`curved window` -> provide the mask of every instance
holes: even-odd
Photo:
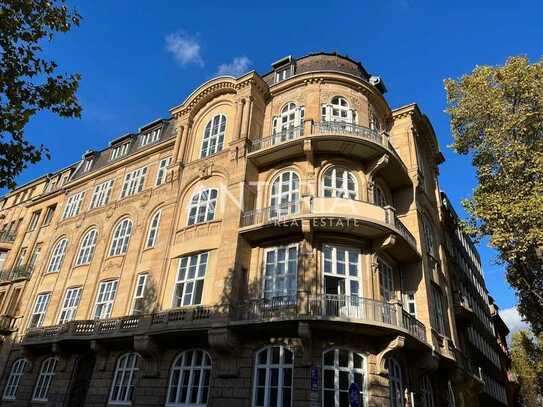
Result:
[[[133,399],[134,391],[137,383],[139,370],[138,366],[140,357],[137,353],[128,353],[119,357],[116,368],[110,394],[110,402],[115,403],[122,403],[129,404]]]
[[[214,219],[217,197],[218,193],[216,189],[207,189],[195,194],[192,199],[190,204],[188,220],[188,225],[191,225],[210,221]]]
[[[388,205],[386,195],[381,187],[376,184],[374,186],[374,203],[380,207],[384,207]]]
[[[326,197],[333,197],[351,199],[357,199],[357,186],[356,179],[353,173],[343,168],[337,167],[332,167],[325,172],[323,179],[323,195]]]
[[[304,117],[304,107],[297,107],[295,103],[289,101],[282,109],[280,115],[273,118],[273,133],[272,144],[274,144],[295,138],[301,135],[304,130],[300,127],[303,125]]]
[[[47,401],[48,397],[48,393],[50,388],[51,383],[54,377],[57,361],[56,357],[49,357],[42,362],[40,370],[34,389],[32,399],[34,401]]]
[[[78,266],[90,263],[95,247],[97,239],[97,229],[92,229],[86,233],[82,240],[78,253],[75,265]]]
[[[434,407],[433,389],[432,388],[431,382],[429,376],[427,376],[427,375],[423,377],[422,382],[422,398],[424,407]]]
[[[253,396],[253,407],[290,407],[292,404],[293,362],[293,352],[283,346],[272,346],[259,350],[256,355]]]
[[[128,218],[126,218],[120,222],[115,229],[109,252],[109,256],[114,256],[123,254],[127,251],[132,229],[132,221]]]
[[[201,150],[201,158],[203,158],[212,155],[221,151],[223,147],[224,138],[226,123],[226,116],[221,114],[213,117],[207,124],[204,131],[204,135]]]
[[[10,373],[4,390],[3,397],[4,400],[15,400],[19,384],[26,369],[28,365],[28,361],[25,359],[17,359],[12,365]]]
[[[323,407],[338,407],[349,406],[349,386],[354,382],[360,390],[360,406],[364,405],[365,361],[364,356],[358,353],[342,349],[332,349],[323,353],[323,370],[322,374],[323,380]]]
[[[155,213],[151,219],[149,226],[149,229],[146,243],[146,247],[149,248],[154,247],[158,233],[160,222],[161,215],[161,211],[159,210],[155,212]]]
[[[348,121],[349,111],[349,105],[346,99],[340,96],[336,96],[331,99],[332,108],[331,117],[332,121]]]
[[[171,369],[170,378],[167,396],[167,406],[186,407],[206,407],[208,399],[211,371],[211,359],[208,353],[202,350],[189,350],[181,353],[175,360]]]
[[[299,176],[293,171],[285,171],[275,178],[272,184],[270,202],[270,218],[275,218],[279,216],[284,216],[290,214],[297,213],[299,210],[300,188],[300,183]]]
[[[370,109],[369,118],[369,125],[370,129],[380,132],[381,130],[381,125],[378,117],[373,109]]]
[[[63,238],[56,244],[53,250],[50,261],[47,271],[50,272],[58,272],[62,264],[66,250],[68,242],[67,238]]]
[[[386,368],[388,369],[389,379],[389,384],[390,406],[393,407],[404,407],[403,398],[403,385],[402,378],[401,367],[399,363],[396,359],[392,358],[388,358],[386,362]]]

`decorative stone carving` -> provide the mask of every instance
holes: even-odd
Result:
[[[211,163],[213,162],[204,164],[200,167],[199,168],[199,178],[203,180],[204,180],[212,176],[213,167],[213,163]]]
[[[393,352],[397,351],[403,348],[405,344],[405,336],[399,335],[389,342],[383,350],[377,355],[376,366],[377,374],[384,376],[388,376],[388,371],[385,366],[385,362],[388,355]]]

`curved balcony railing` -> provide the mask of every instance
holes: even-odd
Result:
[[[30,269],[24,266],[16,267],[9,270],[0,271],[0,282],[7,282],[21,279],[25,279],[30,278],[31,273]]]
[[[303,136],[304,130],[303,125],[284,129],[279,132],[275,133],[268,137],[256,139],[252,140],[252,141],[248,149],[249,153],[256,151],[275,145],[291,140],[298,138]]]
[[[288,218],[290,216],[295,215],[300,213],[300,201],[295,201],[293,202],[289,202],[281,205],[268,207],[260,209],[247,211],[243,212],[241,216],[241,227],[257,224],[264,224],[276,221],[281,221]]]
[[[342,134],[359,137],[387,147],[389,146],[383,141],[383,136],[376,131],[376,130],[350,123],[345,122],[327,121],[322,122],[317,122],[313,124],[313,133],[316,134],[328,134],[326,133]]]
[[[0,234],[0,242],[5,243],[13,243],[15,240],[15,234],[12,233],[8,231],[1,231]]]

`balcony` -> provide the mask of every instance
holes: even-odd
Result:
[[[17,318],[13,316],[7,315],[0,315],[0,336],[5,336],[9,335],[15,331],[16,331],[16,324]]]
[[[313,295],[300,293],[294,296],[252,300],[240,304],[219,306],[201,306],[190,308],[182,308],[145,315],[130,316],[101,320],[78,320],[59,325],[29,329],[22,339],[22,345],[38,347],[60,342],[67,344],[86,343],[91,340],[109,340],[117,342],[124,337],[130,338],[136,335],[163,335],[196,332],[207,334],[208,330],[215,327],[228,326],[234,329],[243,329],[250,325],[266,323],[284,323],[300,321],[326,321],[332,324],[339,324],[351,332],[354,323],[363,332],[374,335],[386,335],[392,330],[407,334],[418,342],[426,343],[426,330],[424,325],[405,311],[397,304],[391,304],[365,298],[328,295]]]
[[[14,241],[15,241],[16,235],[8,231],[1,231],[0,234],[0,249],[6,250],[10,250]]]
[[[296,202],[288,203],[278,207],[272,207],[242,212],[240,224],[240,232],[248,241],[259,241],[274,237],[278,237],[300,233],[306,228],[316,232],[323,232],[349,234],[370,240],[381,240],[391,235],[395,236],[396,240],[389,249],[392,255],[401,261],[413,262],[420,259],[416,240],[399,218],[395,215],[393,207],[383,208],[374,204],[358,200],[323,197],[316,197]]]
[[[454,297],[454,304],[455,316],[458,321],[464,324],[468,325],[472,322],[474,317],[474,313],[466,297],[457,293]]]
[[[25,279],[29,279],[31,275],[31,270],[24,266],[16,267],[9,270],[0,271],[0,284],[3,283],[12,282]]]
[[[307,152],[306,142],[310,143],[312,153],[321,153],[345,155],[361,161],[370,162],[379,158],[384,154],[390,157],[389,162],[380,172],[391,188],[403,187],[411,184],[406,167],[388,140],[388,135],[368,128],[348,123],[338,122],[322,122],[312,123],[306,122],[306,127],[300,126],[291,128],[265,138],[253,139],[251,144],[248,148],[248,158],[258,167],[268,167],[286,159],[301,157]]]

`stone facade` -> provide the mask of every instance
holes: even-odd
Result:
[[[437,176],[442,157],[431,124],[414,104],[391,110],[383,95],[386,90],[381,80],[347,57],[324,53],[278,60],[270,73],[261,76],[253,72],[238,78],[220,77],[207,81],[171,111],[171,116],[114,140],[102,151],[87,151],[76,164],[23,186],[4,197],[1,211],[3,276],[0,286],[0,304],[4,327],[1,353],[3,405],[100,406],[111,404],[190,406],[348,406],[349,388],[367,406],[474,406],[485,381],[469,361],[472,355],[462,336],[455,310],[455,272],[446,250],[447,236],[443,203]],[[505,405],[492,397],[480,405]],[[497,353],[505,350],[493,342]]]

